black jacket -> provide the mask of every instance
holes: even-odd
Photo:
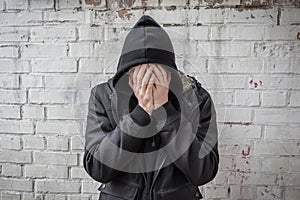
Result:
[[[172,44],[168,36],[161,26],[150,16],[144,15],[138,21],[126,37],[118,65],[116,74],[106,82],[100,83],[92,88],[89,100],[85,141],[85,151],[83,159],[84,168],[91,178],[103,184],[97,189],[101,191],[99,200],[117,200],[121,199],[140,200],[188,200],[201,199],[202,197],[198,187],[212,181],[217,174],[219,161],[218,146],[218,135],[215,108],[210,95],[193,76],[187,75],[177,68],[175,61],[175,56]],[[128,84],[128,76],[125,72],[132,67],[144,63],[158,63],[172,71],[172,77],[168,93],[169,101],[159,108],[153,111],[151,116],[140,107],[137,100]]]

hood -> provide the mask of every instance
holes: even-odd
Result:
[[[168,68],[171,73],[171,78],[170,87],[169,87],[172,92],[176,89],[176,95],[181,94],[183,88],[180,76],[175,60],[175,55],[173,46],[171,40],[166,32],[153,18],[148,15],[143,15],[135,24],[131,29],[127,35],[125,39],[124,44],[122,48],[121,55],[118,61],[116,74],[112,78],[112,84],[115,89],[116,84],[120,85],[121,93],[126,93],[126,91],[131,94],[133,92],[126,90],[126,84],[129,88],[128,81],[128,75],[124,73],[127,72],[130,68],[141,64],[150,63],[157,63],[162,65]],[[119,83],[120,79],[124,77],[124,82]]]

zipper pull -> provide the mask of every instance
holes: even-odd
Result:
[[[155,141],[153,136],[152,147],[155,147],[156,146]]]

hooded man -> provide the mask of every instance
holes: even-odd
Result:
[[[93,179],[101,183],[99,200],[118,200],[122,199],[135,200],[191,200],[203,198],[198,187],[212,181],[217,174],[219,161],[216,115],[214,105],[210,95],[193,76],[188,75],[177,68],[173,46],[167,33],[153,18],[147,15],[143,15],[132,28],[126,37],[119,60],[116,74],[106,82],[98,84],[92,88],[89,100],[85,141],[85,150],[83,160],[84,169]]]

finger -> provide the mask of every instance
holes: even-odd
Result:
[[[161,73],[161,72],[157,66],[156,64],[153,71],[155,73],[157,81],[156,83],[158,84],[162,84],[164,81],[164,79]]]
[[[162,74],[164,82],[162,83],[166,84],[168,82],[167,77],[167,72],[169,72],[165,70],[167,69],[165,69],[160,65],[158,65],[158,67],[160,70]]]
[[[140,67],[138,66],[139,67],[134,67],[133,71],[133,75],[132,78],[134,87],[137,87],[137,74],[139,70]]]
[[[139,68],[140,68],[137,74],[137,78],[136,81],[137,79],[136,85],[137,83],[137,87],[141,88],[143,86],[142,84],[142,80],[144,76],[147,65],[146,64],[142,64],[141,68],[140,66]]]
[[[147,87],[148,83],[150,83],[151,76],[153,75],[152,70],[153,72],[153,68],[151,65],[147,71],[146,69],[146,72],[142,80],[142,92],[146,92],[145,91]]]
[[[128,82],[131,88],[132,87],[133,89],[132,77],[131,73],[128,78]]]

